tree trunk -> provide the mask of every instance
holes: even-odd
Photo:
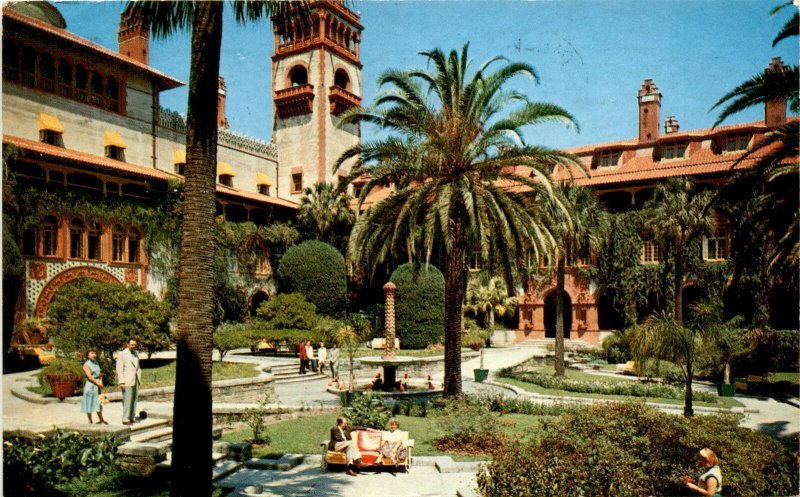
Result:
[[[210,496],[212,492],[212,423],[211,372],[213,317],[213,262],[217,144],[217,102],[219,62],[222,33],[222,2],[198,2],[195,6],[192,36],[187,128],[187,158],[179,278],[177,363],[174,403],[171,496]]]
[[[557,267],[556,309],[555,354],[555,376],[564,376],[565,372],[564,315],[565,260],[563,256],[558,258]]]
[[[684,417],[693,417],[693,393],[692,389],[693,375],[693,369],[692,360],[687,361],[686,372],[685,398],[684,413]]]
[[[726,384],[730,384],[731,383],[730,378],[730,373],[731,369],[730,366],[730,362],[725,362],[723,382]]]
[[[456,222],[452,229],[453,244],[450,250],[445,253],[445,354],[444,397],[453,397],[461,394],[461,346],[463,302],[466,290],[464,277],[465,235],[464,227]]]
[[[683,325],[682,290],[683,282],[682,259],[681,249],[676,242],[676,247],[674,261],[674,313],[675,321],[681,325]]]

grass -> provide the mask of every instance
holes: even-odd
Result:
[[[330,428],[335,424],[336,414],[326,413],[278,422],[267,426],[266,431],[272,441],[267,448],[253,448],[253,457],[279,458],[283,453],[315,454],[321,453],[320,442],[329,438]],[[478,460],[486,458],[447,454],[434,448],[434,441],[441,436],[442,432],[435,417],[412,417],[399,415],[395,416],[400,422],[402,430],[409,431],[410,435],[415,441],[413,456],[438,456],[449,455],[455,460]],[[505,414],[498,418],[502,430],[509,433],[523,435],[533,432],[538,426],[541,417],[517,414]],[[222,440],[230,442],[246,441],[252,437],[251,429],[247,428],[241,430],[223,433]]]
[[[800,384],[800,372],[776,372],[769,375],[768,379],[770,383],[784,381],[794,384]]]
[[[546,395],[565,397],[589,398],[601,400],[629,401],[634,402],[654,402],[666,404],[683,405],[683,400],[674,399],[638,397],[619,395],[608,395],[577,392],[555,389],[547,389],[537,385],[509,378],[498,378],[497,381],[519,387],[526,391]],[[718,402],[713,403],[694,401],[693,405],[699,406],[716,407],[743,407],[743,404],[731,397],[719,397]]]

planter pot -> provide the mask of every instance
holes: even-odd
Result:
[[[724,397],[734,397],[736,390],[736,384],[732,384],[720,383],[718,386],[718,392],[719,396]]]
[[[469,347],[470,348],[475,351],[479,351],[481,348],[481,344],[470,344]]]
[[[477,368],[473,370],[474,372],[474,377],[476,382],[481,383],[485,381],[488,377],[489,371],[488,369],[483,369]]]
[[[76,381],[72,375],[48,375],[47,378],[54,396],[63,401],[63,399],[73,395],[77,387],[78,381]]]

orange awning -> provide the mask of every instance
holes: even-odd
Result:
[[[59,121],[58,117],[43,113],[39,113],[39,130],[48,130],[53,131],[59,133],[64,133],[64,129]]]
[[[256,183],[258,186],[263,185],[268,186],[272,186],[272,182],[267,175],[263,173],[257,172],[256,175]]]
[[[119,132],[105,131],[104,136],[104,146],[115,146],[123,149],[127,148],[127,147]]]
[[[183,150],[174,150],[173,157],[173,163],[176,164],[185,164],[186,162],[186,152]]]
[[[217,169],[217,175],[219,176],[226,175],[234,177],[237,175],[233,170],[230,164],[223,162],[219,162]]]

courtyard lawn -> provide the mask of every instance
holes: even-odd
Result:
[[[253,457],[278,458],[285,453],[314,454],[321,453],[320,442],[329,438],[330,429],[335,423],[338,413],[326,413],[268,424],[265,431],[272,441],[267,448],[253,448]],[[413,417],[398,415],[401,430],[408,431],[415,444],[412,454],[416,456],[435,456],[450,455],[455,460],[478,460],[486,458],[448,454],[437,450],[434,446],[435,441],[442,433],[435,417]],[[539,424],[540,416],[513,414],[507,414],[498,417],[501,429],[505,432],[522,436],[532,432]],[[252,437],[251,429],[247,428],[241,430],[223,433],[222,440],[230,442],[244,441]]]
[[[681,399],[673,399],[650,397],[639,397],[619,395],[611,395],[574,392],[557,389],[547,389],[537,385],[510,378],[497,378],[497,381],[503,383],[515,386],[529,392],[547,395],[563,397],[568,397],[589,398],[601,400],[628,401],[633,402],[644,402],[646,401],[666,404],[683,405],[684,401]],[[702,406],[723,408],[736,407],[743,407],[743,404],[731,397],[719,397],[718,403],[713,403],[694,401],[693,405]]]

